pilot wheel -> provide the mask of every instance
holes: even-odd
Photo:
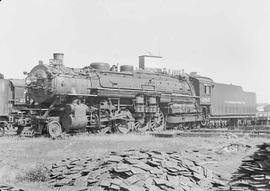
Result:
[[[47,127],[49,134],[52,138],[56,138],[61,137],[62,133],[62,129],[60,123],[56,121],[52,121],[48,123],[47,126]]]

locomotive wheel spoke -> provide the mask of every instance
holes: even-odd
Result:
[[[49,134],[52,138],[56,138],[61,136],[62,134],[62,129],[60,123],[56,121],[52,121],[48,123],[47,126]]]
[[[131,128],[131,122],[129,122],[125,120],[121,120],[120,122],[116,124],[116,127],[119,133],[126,134],[129,132],[130,132]]]
[[[111,125],[110,125],[106,127],[98,130],[98,134],[103,135],[107,133],[111,130]]]
[[[147,125],[143,125],[141,122],[137,121],[135,123],[135,130],[142,133],[147,131],[148,130],[148,126]]]
[[[111,126],[106,125],[105,122],[101,122],[99,116],[96,114],[94,114],[91,120],[91,128],[90,126],[87,130],[89,134],[105,134],[109,131],[111,130]]]
[[[0,125],[0,136],[4,136],[5,135],[5,131],[4,127],[1,127]]]
[[[151,130],[155,131],[159,131],[164,129],[165,120],[164,115],[161,111],[157,114],[157,116],[152,120],[151,121],[150,126]]]
[[[153,120],[151,120],[148,125],[149,125],[149,129],[153,131],[155,131],[156,127],[157,127],[157,123]]]
[[[118,118],[115,122],[115,127],[116,131],[120,132],[118,133],[126,134],[134,130],[134,127],[135,125],[133,120],[135,119],[131,116],[133,115],[128,111],[118,111],[118,113],[116,114],[124,116],[123,118],[119,119]]]

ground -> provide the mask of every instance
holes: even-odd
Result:
[[[229,179],[233,172],[238,168],[243,158],[253,153],[256,149],[256,145],[264,143],[270,140],[259,138],[253,138],[245,137],[239,138],[234,136],[212,137],[205,138],[197,137],[185,137],[159,138],[148,135],[105,135],[101,136],[91,135],[77,135],[75,136],[68,136],[61,140],[53,140],[49,138],[42,137],[34,138],[8,137],[0,137],[0,183],[7,183],[28,190],[54,190],[46,183],[36,183],[24,181],[19,181],[17,177],[24,174],[27,170],[38,165],[42,165],[49,166],[53,163],[57,162],[66,157],[79,157],[87,155],[96,158],[101,156],[108,151],[115,151],[127,149],[147,149],[165,151],[175,151],[182,153],[183,157],[194,159],[220,175],[225,179]],[[236,149],[225,149],[231,144],[242,145]],[[246,145],[252,148],[244,147]]]

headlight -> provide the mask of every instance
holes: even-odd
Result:
[[[31,83],[31,78],[29,77],[28,76],[25,80],[26,85],[30,85]]]
[[[33,83],[37,82],[37,78],[34,76],[28,76],[25,80],[26,85],[31,85],[29,84]]]

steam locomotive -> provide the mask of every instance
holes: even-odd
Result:
[[[120,71],[117,70],[115,66],[111,67],[106,63],[93,63],[83,68],[69,68],[64,66],[63,61],[63,54],[54,54],[54,59],[50,60],[49,66],[41,63],[34,67],[28,75],[26,79],[26,87],[28,95],[32,102],[31,104],[35,110],[36,114],[33,121],[35,132],[42,133],[46,128],[50,135],[54,137],[60,135],[63,130],[69,132],[84,129],[90,132],[104,133],[108,131],[126,133],[132,131],[161,130],[165,128],[166,124],[179,124],[198,125],[205,120],[202,114],[199,99],[188,76],[179,74],[169,75],[163,71],[159,70],[155,71],[146,71],[143,60],[141,61],[139,70],[134,70],[133,66],[127,65],[120,66]]]
[[[231,125],[248,125],[254,121],[256,102],[256,94],[251,92],[245,92],[238,86],[215,83],[211,78],[200,76],[195,73],[188,75],[179,71],[170,71],[158,68],[149,68],[146,61],[149,56],[145,55],[139,57],[139,69],[135,70],[133,66],[127,65],[117,66],[99,62],[92,63],[88,66],[81,68],[69,68],[64,65],[64,55],[56,52],[46,65],[41,61],[28,73],[25,81],[27,110],[24,110],[24,117],[18,118],[25,123],[17,123],[18,133],[29,136],[46,133],[53,137],[59,137],[63,131],[68,132],[87,131],[91,133],[100,133],[115,132],[126,133],[134,131],[140,132],[151,131],[159,131],[174,128],[195,128],[201,126],[208,126],[219,127]]]

